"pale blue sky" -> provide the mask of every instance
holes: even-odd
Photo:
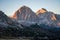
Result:
[[[29,7],[35,12],[39,9],[41,8],[45,8],[49,11],[51,11],[55,13],[60,14],[60,0],[0,0],[0,11],[1,9],[4,13],[5,12],[6,15],[10,16],[18,9],[22,6],[25,5]]]

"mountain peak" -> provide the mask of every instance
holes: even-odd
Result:
[[[27,6],[23,6],[21,7],[16,11],[12,17],[13,18],[17,19],[18,20],[26,20],[31,21],[35,21],[36,17],[35,13],[28,7]],[[32,20],[32,18],[33,18],[33,19]]]
[[[24,5],[25,6],[20,7],[13,15],[13,16],[11,17],[16,19],[18,14],[20,15],[21,14],[25,14],[26,12],[30,12],[32,10],[30,8]]]
[[[23,5],[23,6],[19,8],[29,8],[27,6]]]
[[[39,15],[37,14],[41,14],[46,12],[48,11],[44,8],[42,8],[38,10],[36,14]]]
[[[30,8],[24,5],[24,6],[21,7],[17,10],[22,10],[20,11],[25,10],[30,9]]]

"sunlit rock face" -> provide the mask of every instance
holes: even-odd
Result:
[[[36,13],[36,15],[43,14],[45,12],[47,12],[47,10],[43,8],[39,9]]]
[[[35,14],[30,8],[26,6],[23,6],[20,8],[14,13],[13,18],[18,19],[16,20],[21,20],[32,21],[36,21],[37,20],[37,16]]]
[[[60,22],[58,24],[60,27]]]
[[[53,20],[57,20],[54,14],[53,14],[51,18]]]
[[[56,17],[59,22],[60,20],[60,15],[59,14],[55,14]]]
[[[49,12],[47,10],[43,8],[42,8],[36,12],[36,15],[44,14],[45,12]],[[56,18],[54,14],[52,14],[51,18],[52,20],[56,20]],[[51,13],[53,13],[52,11]],[[48,14],[49,14],[50,13],[48,13]]]
[[[38,16],[39,20],[39,24],[44,24],[49,25],[54,23],[55,20],[56,22],[56,18],[54,13],[52,12],[47,11],[47,10],[43,8],[39,10],[38,10],[36,14]]]

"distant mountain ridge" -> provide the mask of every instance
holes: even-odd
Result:
[[[43,24],[50,25],[54,24],[52,25],[57,25],[57,22],[55,21],[58,21],[56,15],[52,12],[48,11],[44,8],[43,8],[39,10],[35,13],[28,7],[27,6],[23,6],[17,10],[12,17],[12,18],[16,18],[14,19],[21,21],[25,21],[24,23],[26,24],[25,22],[29,23],[27,22],[31,22],[30,25],[33,21],[34,22],[38,24]],[[21,22],[20,21],[20,23],[21,23]]]

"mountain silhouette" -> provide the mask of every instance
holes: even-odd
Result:
[[[54,25],[58,25],[58,20],[56,20],[60,18],[57,18],[55,14],[54,13],[49,11],[44,8],[42,8],[35,13],[28,7],[27,6],[23,6],[21,7],[16,11],[12,17],[12,18],[16,19],[20,24],[28,25],[27,24],[31,25],[29,24],[35,24],[36,23],[40,25],[41,24],[52,25],[56,26]]]
[[[43,8],[39,10],[38,9],[37,13],[36,13],[39,19],[39,24],[43,24],[50,25],[54,23],[55,23],[56,19],[55,14],[52,12],[46,10],[46,9]]]
[[[20,8],[14,13],[13,18],[16,18],[18,20],[24,20],[29,21],[33,21],[33,22],[37,20],[37,16],[35,14],[30,8],[26,6],[23,6]]]
[[[34,24],[38,21],[38,17],[37,16],[30,8],[26,6],[23,6],[17,10],[13,15],[12,18],[14,18],[16,21],[17,22],[20,24],[27,26],[28,23],[28,26]]]
[[[44,8],[42,8],[40,9],[36,12],[36,16],[37,15],[41,14],[48,11]]]

